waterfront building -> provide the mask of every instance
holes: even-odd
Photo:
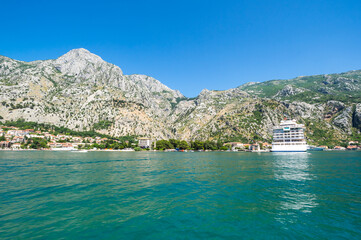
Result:
[[[22,149],[21,148],[21,144],[19,143],[15,143],[11,145],[11,149],[16,150]]]
[[[29,134],[29,132],[25,130],[10,130],[6,133],[13,136],[24,136]]]
[[[29,138],[43,138],[44,140],[45,136],[36,134],[31,134],[27,136],[29,136]]]
[[[52,140],[56,138],[53,134],[48,133],[44,133],[44,136],[49,139]]]
[[[15,136],[11,141],[11,143],[19,143],[17,142],[24,143],[25,142],[25,138],[22,136]]]
[[[244,148],[244,144],[240,142],[227,142],[229,143],[224,143],[223,146],[228,145],[230,145],[232,150],[234,151],[234,150],[238,149],[242,149]]]
[[[341,146],[336,146],[335,145],[334,150],[346,150],[346,148]]]
[[[11,146],[11,142],[9,141],[0,141],[0,148],[9,148]]]
[[[356,145],[360,142],[356,141],[350,141],[349,140],[348,145]]]
[[[144,137],[140,137],[139,139],[138,137],[138,146],[141,148],[151,148],[152,144],[152,142],[153,142],[151,138]]]
[[[81,143],[83,140],[83,138],[79,137],[72,137],[72,141],[75,143]]]
[[[49,145],[51,149],[52,150],[71,151],[76,150],[73,145],[72,143],[50,143]]]
[[[348,147],[347,145],[347,150],[356,150],[359,148],[355,145],[349,145]]]
[[[261,149],[260,150],[260,145],[257,143],[253,144],[251,144],[249,148],[249,150],[254,151],[260,151]]]
[[[273,128],[273,133],[272,152],[305,152],[308,148],[304,134],[305,128],[303,124],[297,124],[296,120],[282,120],[280,125]]]

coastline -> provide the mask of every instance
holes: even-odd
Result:
[[[215,152],[236,153],[276,153],[278,152],[266,151],[235,151],[217,150],[211,151],[213,150],[203,151],[176,151],[156,150],[141,151],[129,150],[114,150],[98,149],[96,150],[92,149],[84,151],[83,150],[83,149],[79,150],[75,149],[76,150],[67,150],[39,149],[14,149],[8,148],[10,149],[0,149],[0,151],[22,152],[27,151],[34,151],[55,152],[84,152],[82,153],[89,152],[155,152],[160,153],[164,152],[165,153],[174,152],[176,153],[181,152],[185,153],[196,152]],[[326,149],[322,151],[316,151],[319,152],[360,152],[361,150],[353,150],[341,149],[343,150],[337,149]],[[315,151],[304,151],[307,152],[317,152]]]

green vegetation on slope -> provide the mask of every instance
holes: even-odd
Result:
[[[251,85],[240,86],[239,88],[251,94],[253,94],[263,98],[272,98],[276,97],[282,100],[301,101],[311,103],[320,103],[332,100],[343,101],[341,102],[350,103],[361,102],[361,70],[337,74],[319,75],[299,77],[287,80],[273,80]],[[277,95],[280,91],[288,85],[300,91],[289,95],[287,94],[283,96]]]
[[[99,137],[111,139],[115,140],[126,141],[133,143],[137,142],[136,141],[136,136],[130,136],[114,137],[96,132],[94,131],[75,131],[68,128],[63,127],[59,127],[49,124],[40,123],[32,122],[27,122],[22,119],[18,119],[17,121],[7,121],[2,125],[6,126],[10,126],[17,127],[20,129],[29,129],[40,130],[44,132],[48,132],[53,134],[55,135],[60,134],[72,136],[87,137]]]

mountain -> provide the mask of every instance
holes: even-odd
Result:
[[[308,140],[318,143],[336,143],[342,140],[359,139],[361,127],[361,71],[353,71],[337,74],[329,74],[303,77],[287,80],[275,80],[258,83],[249,83],[226,91],[203,90],[196,98],[190,99],[185,97],[178,91],[171,89],[152,77],[137,74],[125,75],[119,67],[109,63],[85,49],[75,49],[54,60],[23,62],[0,56],[0,117],[3,121],[22,119],[42,123],[49,123],[59,126],[64,126],[78,131],[94,129],[100,132],[116,136],[132,135],[149,136],[159,139],[176,138],[190,140],[199,139],[247,141],[254,140],[270,140],[272,127],[285,117],[294,118],[307,125]]]
[[[167,138],[170,131],[166,120],[175,104],[185,97],[178,91],[172,90],[155,79],[144,75],[124,75],[119,67],[106,62],[99,57],[84,49],[74,49],[55,60],[37,61],[27,63],[0,56],[0,84],[1,89],[0,98],[1,103],[0,114],[5,120],[15,120],[21,118],[27,121],[50,123],[60,126],[65,126],[75,130],[89,130],[99,122],[108,123],[109,129],[99,129],[100,131],[114,135],[136,134],[141,135],[151,135],[160,138]]]

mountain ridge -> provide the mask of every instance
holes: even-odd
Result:
[[[361,70],[354,70],[338,74],[328,74],[297,77],[293,79],[248,83],[222,91],[203,89],[196,98],[187,98],[177,90],[173,90],[152,77],[140,74],[124,75],[120,67],[105,61],[100,57],[82,48],[72,50],[56,59],[24,62],[5,57],[0,57],[0,116],[6,121],[19,119],[68,127],[74,130],[90,130],[99,122],[108,121],[107,129],[96,129],[100,132],[116,136],[129,135],[147,136],[159,139],[178,138],[188,140],[200,139],[247,140],[271,140],[271,128],[286,116],[294,118],[306,125],[310,141],[323,142],[327,141],[336,143],[338,138],[344,140],[359,138],[361,117]]]

